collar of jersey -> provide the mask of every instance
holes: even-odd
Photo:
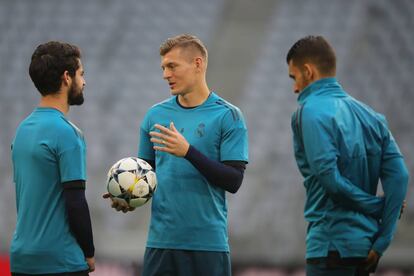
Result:
[[[196,106],[190,107],[185,107],[180,104],[178,100],[178,95],[177,97],[176,95],[174,100],[177,105],[181,108],[187,110],[191,110],[197,108],[206,104],[210,102],[211,100],[212,99],[216,97],[214,92],[212,91],[211,91],[207,99],[201,104]]]
[[[335,89],[335,93],[338,93],[343,94],[344,92],[341,86],[338,82],[336,78],[330,77],[332,78],[323,78],[312,83],[303,89],[301,93],[299,94],[298,99],[298,103],[302,105],[303,104],[312,96],[320,96],[325,94],[328,93],[333,96],[332,88],[337,88],[339,89]]]
[[[49,107],[36,107],[35,110],[37,112],[50,112],[57,113],[64,116],[64,114],[59,110],[55,108]]]

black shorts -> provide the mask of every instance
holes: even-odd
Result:
[[[11,276],[87,276],[89,275],[89,271],[85,270],[87,271],[70,272],[62,273],[43,274],[30,274],[16,273],[12,272]]]
[[[150,248],[146,248],[142,276],[165,276],[169,275],[180,276],[191,276],[195,275],[200,276],[231,276],[231,265],[229,252],[201,251],[181,250]]]
[[[365,269],[365,257],[361,258],[362,257],[341,258],[341,257],[338,251],[329,251],[327,257],[317,258],[310,258],[306,260],[307,266],[306,265],[307,275],[323,275],[322,270],[330,274],[334,275],[334,273],[339,275],[342,272],[345,276],[347,272],[355,276],[367,276],[371,273],[375,272],[378,265],[378,260],[375,265],[368,270]],[[354,269],[354,272],[353,272],[349,269]],[[336,270],[336,272],[332,271]]]

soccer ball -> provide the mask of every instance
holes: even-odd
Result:
[[[156,175],[150,164],[140,158],[132,157],[127,157],[118,161],[109,169],[107,179],[107,189],[113,200],[118,201],[121,205],[133,207],[138,207],[144,204],[150,200],[157,187],[157,182]]]

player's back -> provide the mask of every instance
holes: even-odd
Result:
[[[349,96],[338,102],[338,109],[342,111],[337,114],[335,120],[338,130],[337,142],[339,146],[340,154],[338,158],[338,164],[341,174],[363,190],[371,194],[376,194],[380,176],[380,169],[384,142],[388,134],[385,118],[380,114],[371,109],[372,108]]]
[[[295,113],[293,124],[296,139],[295,144],[295,152],[299,167],[305,178],[304,184],[306,189],[307,199],[305,206],[305,217],[309,223],[308,234],[308,248],[307,257],[324,257],[327,251],[334,248],[340,251],[341,256],[364,256],[372,244],[372,240],[378,229],[378,221],[374,218],[345,207],[337,202],[331,194],[334,190],[340,191],[337,177],[342,177],[354,185],[374,196],[377,189],[382,153],[382,146],[386,128],[383,117],[367,106],[356,100],[346,93],[333,77],[316,82],[303,92],[299,100],[301,104],[300,112]],[[337,166],[340,175],[329,179],[330,192],[324,187],[322,181],[327,181],[326,175],[333,175]],[[303,143],[306,147],[306,152],[301,145]]]
[[[11,256],[12,270],[22,272],[26,269],[32,273],[64,272],[68,269],[81,270],[85,268],[84,261],[79,258],[83,255],[76,241],[70,232],[68,223],[66,219],[66,211],[62,191],[61,177],[63,173],[59,165],[59,159],[62,154],[61,148],[62,140],[76,138],[76,131],[60,111],[50,108],[37,108],[18,127],[12,146],[12,157],[16,195],[17,217],[17,223],[11,246]]]
[[[384,141],[388,133],[384,116],[376,112],[371,108],[365,104],[353,98],[339,87],[332,90],[327,89],[324,94],[311,98],[306,102],[302,116],[314,117],[312,120],[321,122],[323,128],[329,129],[330,134],[330,138],[335,145],[337,152],[336,156],[338,168],[342,176],[347,178],[355,185],[359,187],[368,193],[375,195],[379,181],[379,174],[382,155],[382,149]]]

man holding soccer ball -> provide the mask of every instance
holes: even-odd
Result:
[[[197,37],[190,35],[180,35],[166,40],[160,47],[161,63],[164,79],[168,82],[172,97],[152,107],[147,113],[141,125],[138,156],[155,167],[159,186],[152,199],[152,214],[144,260],[143,275],[231,275],[231,266],[228,241],[226,191],[236,193],[242,182],[245,168],[248,161],[248,146],[247,129],[242,114],[239,109],[209,90],[206,81],[206,73],[208,57],[206,48]],[[125,211],[128,209],[115,204],[115,208]]]
[[[374,111],[366,105],[356,100],[344,91],[336,79],[336,59],[334,51],[327,41],[321,36],[309,36],[299,40],[292,46],[287,55],[289,75],[294,81],[293,91],[299,94],[298,99],[299,107],[292,117],[292,128],[294,136],[294,151],[298,167],[305,179],[304,184],[306,190],[305,217],[309,224],[306,241],[306,272],[308,276],[325,275],[367,275],[375,270],[379,258],[390,245],[406,193],[408,181],[408,172],[401,153],[388,127],[384,116]],[[380,179],[384,193],[384,198],[375,197]]]
[[[86,147],[82,132],[66,118],[70,105],[80,105],[84,102],[83,93],[85,83],[80,51],[78,47],[67,43],[52,41],[38,46],[32,56],[29,70],[30,76],[41,95],[39,106],[18,126],[12,145],[12,157],[17,206],[17,225],[11,244],[11,270],[13,276],[38,275],[61,275],[84,276],[95,270],[94,248],[90,215],[85,196],[86,166]]]

